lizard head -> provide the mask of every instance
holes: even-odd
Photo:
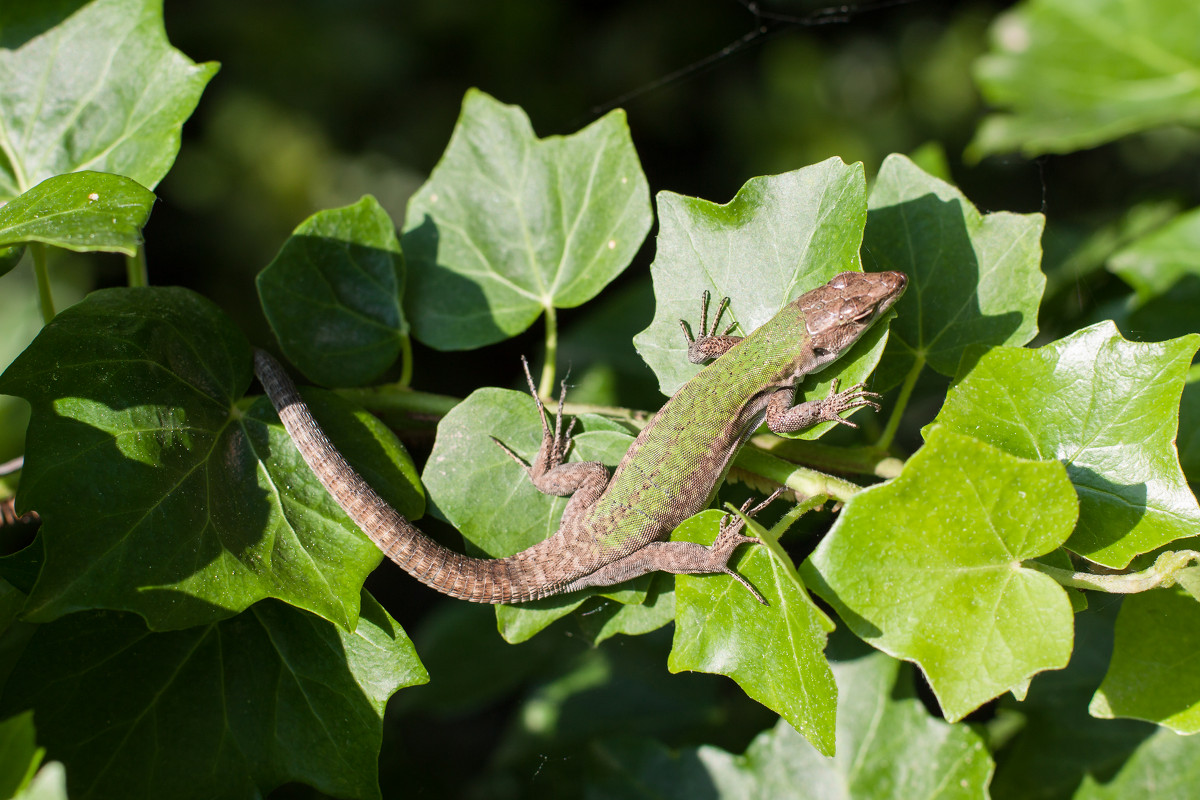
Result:
[[[882,316],[887,312],[902,295],[908,283],[906,274],[896,271],[874,273],[844,272],[836,276],[826,284],[801,296],[796,302],[803,313],[806,331],[810,338],[809,362],[804,365],[804,372],[810,372],[835,359],[847,350]]]

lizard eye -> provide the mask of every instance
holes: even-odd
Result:
[[[817,347],[813,347],[812,352],[814,356],[821,357],[825,356],[828,352],[825,348]]]

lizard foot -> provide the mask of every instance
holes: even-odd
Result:
[[[877,411],[880,409],[879,401],[881,394],[865,390],[865,383],[857,384],[842,392],[837,392],[838,380],[834,379],[831,384],[829,396],[819,401],[820,406],[819,417],[822,421],[836,422],[857,429],[857,424],[840,416],[841,413],[869,405]]]
[[[709,549],[715,566],[722,572],[739,581],[762,605],[770,605],[748,580],[731,569],[727,563],[738,546],[744,543],[762,544],[761,540],[741,533],[745,523],[741,517],[729,514],[722,519],[717,538]],[[746,500],[740,510],[743,515],[751,518],[770,504],[787,488],[781,486],[762,502],[751,508],[752,498]]]

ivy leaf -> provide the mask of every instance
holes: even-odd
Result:
[[[807,584],[834,607],[852,631],[878,649],[921,666],[948,720],[958,720],[985,701],[1024,684],[1036,672],[1064,667],[1071,653],[1072,609],[1066,593],[1055,581],[1021,563],[1053,551],[1066,539],[1076,518],[1077,502],[1060,463],[1026,461],[945,428],[933,427],[921,449],[907,462],[898,478],[855,495],[800,571]]]
[[[626,268],[640,246],[651,224],[648,188],[622,111],[613,111],[575,134],[537,139],[526,114],[475,89],[466,93],[460,117],[444,154],[428,180],[409,201],[402,246],[411,267],[406,303],[417,339],[440,350],[470,349],[502,340],[524,331],[543,313],[584,304]]]
[[[1046,279],[1040,269],[1042,214],[980,213],[957,188],[924,172],[903,155],[893,154],[885,160],[871,192],[863,249],[867,264],[874,270],[899,270],[910,276],[910,288],[898,302],[887,353],[874,379],[877,391],[899,384],[918,358],[943,375],[954,376],[964,350],[971,345],[1023,345],[1037,334],[1037,313]]]
[[[1168,0],[1148,0],[1131,5],[1119,0],[1030,0],[998,18],[991,28],[991,51],[977,62],[976,79],[987,103],[1007,110],[985,118],[966,153],[976,159],[994,153],[1018,150],[1027,156],[1087,149],[1148,128],[1178,123],[1196,125],[1200,120],[1200,87],[1193,78],[1200,67],[1200,39],[1193,34],[1200,26],[1200,6]]]
[[[880,800],[922,797],[983,798],[994,764],[981,737],[967,726],[951,725],[929,716],[914,690],[910,669],[880,653],[832,665],[839,689],[837,736],[838,754],[828,759],[783,721],[755,738],[743,755],[734,755],[711,745],[672,753],[654,742],[630,740],[600,744],[600,751],[607,765],[616,764],[621,768],[604,770],[604,781],[589,798],[657,797],[666,799],[710,796],[726,798],[870,798]]]
[[[747,535],[757,536],[764,545],[742,547],[732,568],[753,584],[769,602],[765,607],[736,580],[726,575],[681,575],[676,578],[676,629],[668,666],[672,672],[697,671],[728,675],[751,697],[780,715],[825,756],[833,755],[838,690],[823,651],[833,624],[809,597],[789,557],[762,527],[750,520]],[[716,538],[723,512],[710,509],[680,524],[671,539],[711,544]]]
[[[747,335],[767,321],[793,298],[824,283],[842,271],[862,271],[858,253],[865,216],[865,181],[862,164],[847,165],[837,158],[781,175],[753,178],[725,205],[666,192],[658,193],[659,230],[655,260],[651,266],[656,302],[655,316],[650,326],[633,339],[638,352],[658,376],[662,393],[670,395],[702,368],[686,360],[687,343],[678,322],[685,319],[697,336],[702,292],[711,292],[710,323],[722,297],[730,297],[729,307],[721,319],[722,329],[736,322],[735,334]],[[844,388],[864,380],[879,361],[887,331],[887,321],[880,321],[846,354],[817,376],[810,376],[800,385],[798,396],[827,396],[831,381],[838,378]],[[837,423],[823,423],[795,437],[815,439]]]
[[[1144,592],[1124,598],[1116,623],[1114,649],[1108,672],[1093,699],[1089,710],[1095,716],[1103,718],[1128,717],[1154,722],[1182,734],[1200,733],[1200,604],[1184,589],[1175,587]]]
[[[1023,458],[1061,460],[1080,497],[1079,523],[1065,547],[1093,561],[1117,569],[1125,567],[1134,556],[1157,548],[1177,538],[1194,535],[1200,523],[1200,510],[1182,475],[1174,445],[1182,386],[1192,357],[1200,343],[1200,335],[1192,335],[1156,344],[1126,341],[1111,322],[1101,322],[1037,349],[995,348],[967,366],[949,393],[936,422],[990,443]]]
[[[0,200],[10,199],[53,175],[91,169],[126,176],[152,190],[171,167],[179,146],[181,126],[194,109],[205,86],[217,69],[216,63],[196,64],[169,45],[163,25],[161,0],[93,0],[61,22],[13,50],[0,50],[0,137],[7,157],[0,166]],[[45,11],[30,3],[26,14],[36,19]],[[20,19],[10,15],[9,24],[19,27]]]
[[[0,246],[38,242],[77,251],[111,251],[133,256],[142,242],[141,231],[148,219],[155,199],[154,194],[128,178],[99,172],[79,172],[52,177],[46,180],[0,207]]]
[[[73,797],[126,797],[134,785],[145,797],[258,798],[284,782],[301,781],[338,797],[378,798],[377,769],[385,702],[398,688],[426,682],[428,677],[403,629],[366,593],[358,626],[352,634],[286,604],[268,600],[231,619],[167,633],[150,633],[136,616],[110,612],[78,613],[38,628],[0,695],[0,715],[32,707],[47,752],[67,765]]]
[[[156,630],[186,627],[229,616],[266,597],[280,598],[353,630],[362,582],[382,557],[376,547],[350,522],[307,469],[265,398],[239,403],[251,377],[251,353],[242,335],[214,305],[185,289],[107,289],[60,313],[0,378],[0,391],[25,397],[33,408],[18,507],[42,513],[46,561],[26,607],[27,619],[44,622],[73,611],[102,608],[136,611]],[[414,468],[394,436],[372,417],[327,394],[305,394],[331,438],[403,514],[417,517],[423,506]]]
[[[437,436],[422,478],[436,512],[463,535],[469,554],[493,558],[511,555],[549,538],[557,531],[569,497],[552,497],[537,490],[522,467],[515,463],[492,439],[498,440],[530,464],[542,443],[542,431],[534,401],[528,393],[492,388],[476,390],[439,422]],[[573,593],[513,606],[497,606],[497,618],[502,635],[512,643],[522,642],[580,606],[588,595]],[[585,431],[574,435],[568,461],[600,461],[611,467],[619,462],[634,438],[598,417],[581,416]],[[626,603],[640,603],[645,599],[648,579],[639,579],[626,588],[603,593]]]
[[[4,756],[0,761],[0,797],[7,798],[13,797],[28,786],[44,757],[44,749],[37,746],[32,712],[23,712],[0,722],[0,751]]]
[[[1200,88],[1193,77],[1200,64],[1200,41],[1192,33],[1200,27],[1200,7],[1168,0],[1148,0],[1131,7],[1120,0],[1031,0],[997,19],[991,29],[991,52],[976,62],[976,82],[990,105],[1008,110],[986,117],[966,151],[971,159],[1019,149],[1026,156],[1087,149],[1148,128],[1174,124],[1195,125],[1200,119]]]
[[[1018,715],[1025,723],[1006,746],[990,788],[993,798],[1026,798],[1040,800],[1074,797],[1073,793],[1085,775],[1109,776],[1124,762],[1141,741],[1152,734],[1155,726],[1131,720],[1101,720],[1087,714],[1088,702],[1102,678],[1112,653],[1112,621],[1108,609],[1115,601],[1111,596],[1093,599],[1093,606],[1102,609],[1076,615],[1074,646],[1070,662],[1064,670],[1045,672],[1033,677],[1027,697],[1019,703],[1004,697],[998,715]]]
[[[1080,789],[1072,796],[1073,800],[1121,800],[1134,797],[1152,797],[1156,800],[1191,800],[1195,794],[1195,788],[1200,781],[1200,738],[1193,736],[1182,736],[1169,730],[1161,729],[1139,746],[1111,779],[1102,782],[1092,775],[1087,775]]]
[[[1137,292],[1139,300],[1144,302],[1165,293],[1181,279],[1187,276],[1200,277],[1200,207],[1179,215],[1166,224],[1128,244],[1109,259],[1108,268],[1119,276]]]
[[[317,212],[299,225],[271,263],[255,279],[262,307],[286,357],[312,381],[327,386],[360,386],[377,379],[398,358],[409,329],[401,307],[404,279],[404,262],[392,220],[374,198],[366,195],[355,205]]]

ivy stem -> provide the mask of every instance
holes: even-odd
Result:
[[[545,358],[538,388],[538,394],[545,399],[553,396],[557,354],[558,338],[556,314],[556,310],[552,303],[545,306],[545,319],[546,323],[545,338]]]
[[[824,495],[843,502],[849,499],[864,488],[851,482],[807,468],[801,467],[752,447],[743,447],[735,458],[729,477],[759,488],[767,489],[755,480],[756,476],[763,478],[775,485],[784,485],[804,497]]]
[[[126,256],[125,263],[126,263],[127,281],[129,287],[145,287],[149,285],[147,265],[144,248],[139,246],[133,256]]]
[[[45,246],[39,243],[31,243],[29,246],[33,259],[38,288],[40,305],[43,321],[48,324],[55,316],[55,309],[49,280]]]
[[[411,383],[413,367],[413,360],[411,340],[408,334],[403,334],[400,338],[400,344],[401,374],[396,385],[407,389]]]
[[[926,362],[923,353],[915,353],[913,364],[905,378],[890,417],[876,445],[879,450],[886,451],[890,448],[919,376]]]
[[[1159,555],[1153,566],[1141,572],[1107,575],[1073,571],[1050,566],[1036,561],[1023,562],[1022,566],[1044,573],[1065,587],[1096,590],[1116,594],[1138,593],[1160,587],[1169,587],[1175,585],[1178,572],[1194,561],[1200,561],[1200,552],[1188,550],[1165,552]]]

